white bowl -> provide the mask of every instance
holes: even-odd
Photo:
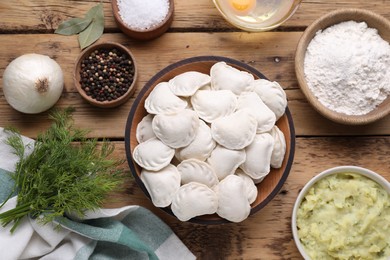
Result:
[[[365,168],[354,166],[340,166],[331,168],[322,172],[311,179],[303,188],[300,192],[297,198],[293,208],[292,219],[292,231],[294,240],[297,247],[300,253],[305,260],[309,260],[311,259],[306,252],[302,244],[301,244],[296,223],[298,209],[304,197],[309,190],[315,183],[324,178],[330,175],[339,173],[343,173],[347,172],[360,174],[374,181],[380,185],[390,194],[390,183],[383,177],[379,174]]]

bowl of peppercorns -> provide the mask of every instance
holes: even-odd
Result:
[[[83,98],[91,104],[98,107],[109,108],[115,107],[120,105],[127,101],[134,93],[137,76],[137,71],[135,59],[131,52],[124,46],[120,44],[112,42],[105,42],[92,45],[83,51],[77,59],[74,74],[74,82],[78,91]]]

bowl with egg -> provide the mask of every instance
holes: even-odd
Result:
[[[365,168],[354,166],[339,166],[324,171],[312,178],[301,190],[294,205],[292,216],[292,230],[295,243],[304,259],[389,259],[390,255],[390,183],[379,174]]]
[[[367,10],[349,8],[336,10],[325,15],[314,21],[304,32],[298,43],[295,56],[295,70],[298,82],[303,93],[314,109],[325,117],[340,124],[353,125],[362,125],[374,122],[390,114],[390,73],[388,69],[390,63],[389,59],[390,53],[390,21],[382,16]]]
[[[263,1],[253,0],[213,0],[214,5],[227,22],[238,28],[246,31],[255,32],[268,31],[276,28],[288,20],[297,10],[302,0]]]
[[[283,89],[277,82],[269,81],[256,69],[242,62],[225,57],[213,56],[200,56],[179,61],[168,66],[160,71],[147,82],[138,95],[129,113],[125,133],[125,145],[128,164],[137,183],[154,205],[183,221],[207,224],[215,224],[242,221],[262,208],[278,193],[289,174],[293,161],[295,146],[294,124],[287,103],[287,98]]]

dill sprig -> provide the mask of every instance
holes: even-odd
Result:
[[[11,134],[7,140],[7,144],[13,148],[14,152],[19,158],[13,177],[15,181],[14,191],[18,192],[17,204],[15,208],[0,214],[0,221],[4,227],[13,221],[12,233],[17,228],[23,217],[28,216],[37,219],[39,223],[45,224],[52,221],[56,218],[70,214],[82,218],[87,210],[95,210],[99,208],[108,194],[113,190],[117,190],[122,183],[124,175],[118,166],[123,162],[109,158],[114,150],[113,144],[105,140],[98,145],[97,139],[87,139],[88,131],[75,128],[71,116],[73,109],[69,108],[64,110],[59,110],[52,113],[51,117],[54,121],[48,130],[38,135],[32,152],[29,156],[25,156],[25,148],[20,134],[14,130],[8,130]],[[6,203],[4,201],[0,208]]]

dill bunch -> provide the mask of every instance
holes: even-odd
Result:
[[[15,182],[14,191],[18,192],[17,204],[15,208],[0,214],[0,221],[4,227],[13,221],[12,233],[17,228],[23,217],[28,216],[37,219],[39,223],[44,224],[52,221],[58,217],[65,216],[70,213],[80,218],[84,216],[87,210],[95,210],[99,208],[108,194],[112,191],[118,189],[123,182],[124,173],[118,167],[122,162],[109,157],[114,150],[113,144],[105,140],[98,145],[97,139],[87,139],[88,131],[74,128],[71,115],[74,109],[70,108],[53,112],[50,116],[54,121],[48,130],[38,135],[32,152],[29,156],[25,156],[25,148],[21,136],[16,130],[7,129],[11,134],[6,143],[13,148],[14,152],[19,158],[13,178]],[[6,203],[7,199],[0,207]]]

